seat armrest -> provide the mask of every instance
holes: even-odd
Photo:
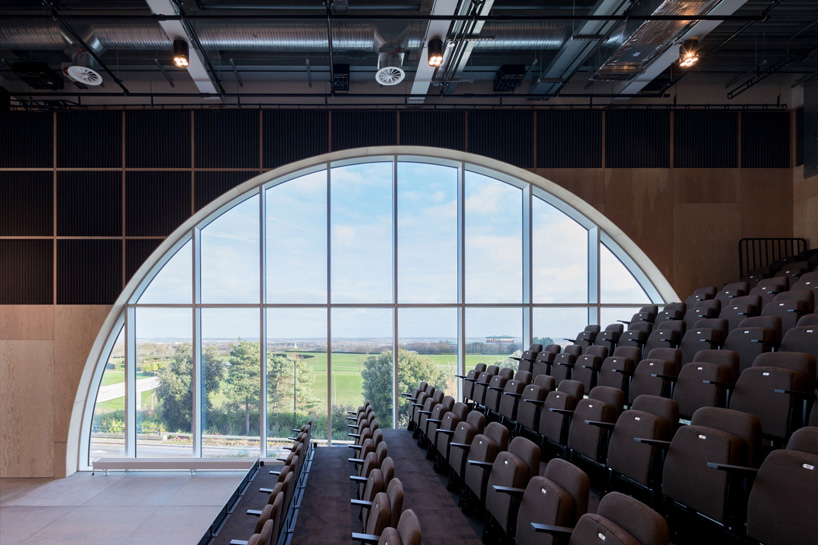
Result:
[[[525,492],[525,488],[521,488],[509,487],[505,486],[493,485],[494,490],[498,492],[508,494],[517,497],[522,497]]]
[[[591,371],[599,372],[601,369],[601,365],[600,367],[596,366],[582,365],[581,368],[593,370]]]
[[[359,429],[360,427],[360,425],[354,424],[348,424],[347,427],[353,429]]]
[[[460,448],[464,450],[469,450],[471,445],[463,443],[452,442],[451,441],[450,446]]]
[[[279,476],[281,473],[281,471],[269,471],[270,476],[271,475],[274,475]]]
[[[566,363],[562,362],[558,362],[557,365],[571,368],[575,367],[575,364]]]
[[[613,372],[622,374],[626,376],[633,376],[634,372],[633,371],[629,371],[622,369],[617,369],[616,368],[612,369],[612,373]]]
[[[775,393],[786,394],[796,398],[804,399],[809,400],[816,398],[816,392],[795,391],[780,389],[774,389]]]
[[[468,460],[468,464],[479,467],[483,469],[488,469],[492,468],[493,464],[488,462],[482,461],[472,460]]]
[[[629,321],[621,320],[617,320],[617,322],[622,323],[628,325],[632,322]]]
[[[570,410],[555,408],[549,408],[549,411],[568,416],[574,415],[574,411]]]
[[[564,338],[562,339],[568,341],[572,343],[576,343],[577,341],[577,339]]]
[[[234,539],[230,541],[230,545],[247,545],[248,541],[244,540],[242,540]]]
[[[433,411],[424,410],[420,410],[416,412],[419,414],[431,414],[432,412]]]
[[[356,464],[360,464],[364,463],[364,459],[354,458],[348,458],[348,461]]]
[[[509,358],[517,361],[522,361],[522,358],[520,357],[516,357],[512,356]]]
[[[724,382],[707,380],[703,380],[703,383],[708,384],[709,384],[721,387],[728,389],[733,389],[735,385],[733,384]]]
[[[775,347],[775,343],[770,341],[766,341],[761,339],[751,339],[750,343],[755,343],[762,344],[763,346],[772,347],[770,348]]]
[[[348,437],[360,438],[361,436],[361,434],[347,433]]]
[[[411,406],[416,407],[423,407],[423,404],[419,403],[412,403]]]
[[[490,390],[502,391],[504,387],[490,386],[489,387]]]
[[[358,411],[347,411],[347,414],[353,415],[357,415],[358,413]]]
[[[254,516],[258,517],[261,516],[262,512],[261,510],[252,510],[248,509],[246,512],[247,515]]]
[[[514,392],[504,392],[503,395],[512,396],[510,397],[520,398],[522,394]]]
[[[528,399],[521,400],[526,403],[530,403],[542,406],[545,402],[544,400]]]
[[[289,446],[280,447],[284,450],[288,450],[290,451],[294,450],[294,447]]]
[[[466,379],[468,377],[465,375],[455,374],[454,376],[458,378]]]
[[[584,423],[587,424],[596,426],[603,429],[613,431],[615,427],[615,423],[601,421],[585,420]]]
[[[360,541],[364,543],[372,543],[376,544],[379,540],[380,536],[375,535],[371,534],[367,534],[352,532],[352,539],[356,541]]]
[[[531,525],[536,533],[548,533],[554,535],[571,535],[573,531],[573,528],[569,527],[550,525],[543,524],[532,522]]]
[[[712,462],[707,462],[707,466],[711,468],[723,471],[727,471],[737,473],[742,473],[748,475],[754,475],[758,473],[758,468],[754,468],[750,467]]]
[[[350,501],[352,505],[355,505],[365,507],[371,507],[373,504],[373,502],[364,500],[351,499]]]
[[[365,477],[353,475],[349,477],[351,481],[363,483],[367,483],[367,478]]]
[[[634,438],[634,441],[638,443],[645,444],[655,447],[667,450],[670,446],[672,442],[668,441],[646,438]]]
[[[276,458],[277,461],[286,462],[287,462],[287,459],[285,458]]]
[[[490,382],[475,382],[475,384],[486,386],[490,384]]]
[[[435,419],[427,418],[427,423],[436,423],[438,424],[442,422],[442,419]]]
[[[258,492],[262,493],[270,494],[274,491],[273,490],[272,488],[259,488]]]
[[[347,447],[352,449],[359,450],[363,448],[363,445],[347,445]]]
[[[655,374],[651,374],[652,377],[660,378],[664,380],[672,381],[676,381],[678,378],[677,376],[673,375]]]
[[[435,430],[437,435],[437,433],[442,433],[446,435],[454,435],[455,431],[456,430],[452,430],[440,429],[439,428]]]

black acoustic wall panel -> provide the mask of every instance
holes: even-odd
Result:
[[[466,114],[462,111],[403,111],[399,113],[400,136],[400,144],[436,147],[465,151],[465,122]]]
[[[0,168],[49,168],[53,166],[53,113],[37,113],[7,112],[0,115]]]
[[[0,240],[0,299],[0,304],[34,304],[49,305],[53,303],[53,240]]]
[[[53,236],[53,172],[20,172],[6,171],[0,173],[0,236]]]
[[[57,166],[67,168],[119,168],[122,164],[122,111],[71,111],[57,114]]]
[[[665,110],[661,111],[647,110],[606,110],[605,115],[605,166],[609,168],[670,168],[670,112]]]
[[[598,110],[548,110],[537,112],[537,167],[544,168],[600,168],[602,164],[602,112]]]
[[[165,236],[169,234],[189,217],[191,212],[191,174],[187,172],[127,172],[126,177],[126,235],[131,236]]]
[[[249,172],[205,171],[205,172],[195,172],[194,198],[195,204],[195,210],[198,211],[213,200],[227,191],[255,176],[256,174]]]
[[[795,150],[796,167],[804,164],[804,109],[799,107],[795,114],[796,129],[795,140],[796,149]]]
[[[196,168],[260,168],[260,152],[259,133],[260,113],[254,110],[224,109],[226,110],[194,110],[194,152]]]
[[[741,167],[746,168],[788,168],[790,164],[790,112],[755,112],[743,111],[741,115]]]
[[[263,138],[263,164],[265,168],[273,168],[303,159],[326,153],[329,149],[329,112],[322,110],[265,110],[263,114],[262,122]]]
[[[122,236],[122,173],[113,171],[94,172],[90,171],[80,172],[70,171],[68,172],[59,172],[57,178],[57,235],[62,236]]]
[[[162,242],[160,239],[139,239],[135,240],[126,240],[126,281],[130,280],[134,274],[141,265]]]
[[[135,110],[126,112],[125,126],[126,136],[126,168],[189,168],[191,164],[191,112],[184,110]]]
[[[122,289],[122,240],[57,240],[57,304],[112,304]]]
[[[378,146],[395,145],[397,141],[397,114],[393,111],[384,111],[338,110],[331,113],[331,131],[332,135],[331,146],[332,151],[371,146]]]
[[[674,168],[736,168],[738,164],[738,113],[730,111],[694,110],[676,110],[674,114]]]
[[[528,168],[533,167],[533,111],[474,110],[468,112],[468,148],[469,152],[494,158],[519,167]]]

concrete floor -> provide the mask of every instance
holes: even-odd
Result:
[[[0,479],[0,545],[47,543],[94,545],[152,545],[198,543],[246,474],[242,471],[209,472],[201,471],[191,476],[188,472],[112,472],[107,475],[81,472],[64,479]]]

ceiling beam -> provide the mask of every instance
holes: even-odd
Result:
[[[443,90],[447,93],[453,93],[457,85],[457,79],[461,76],[467,65],[473,51],[474,43],[470,38],[479,36],[486,21],[478,18],[488,16],[494,4],[494,0],[472,1],[462,3],[458,15],[463,16],[472,16],[470,20],[456,22],[453,32],[455,39],[451,60],[444,63],[445,69],[443,81]],[[471,10],[476,7],[476,11]],[[454,63],[449,66],[449,62]]]
[[[408,104],[423,104],[437,68],[428,65],[428,42],[434,38],[440,38],[445,45],[449,29],[451,25],[451,20],[429,20],[423,44],[411,89],[411,96],[408,100]],[[430,12],[433,15],[454,15],[459,0],[435,0]],[[446,51],[444,46],[444,61]]]
[[[224,92],[220,82],[212,78],[205,65],[208,61],[204,52],[197,47],[198,40],[189,33],[173,1],[169,0],[145,0],[154,15],[169,16],[178,16],[178,18],[160,20],[159,24],[165,32],[170,40],[183,39],[189,44],[189,63],[187,70],[191,78],[201,93],[216,95]]]

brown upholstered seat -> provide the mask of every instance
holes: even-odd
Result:
[[[583,399],[578,402],[571,421],[567,445],[572,455],[578,455],[596,463],[602,462],[605,458],[607,443],[607,431],[585,421],[597,421],[615,424],[622,412],[625,399],[622,391],[611,387],[599,386],[590,391],[588,399]]]
[[[596,514],[587,513],[580,518],[570,538],[569,545],[598,545],[602,542],[606,545],[667,545],[669,541],[669,529],[666,521],[656,512],[646,505],[631,497],[617,492],[611,492],[602,498]]]
[[[500,452],[505,451],[508,447],[509,430],[495,421],[487,425],[483,433],[475,436],[468,450],[468,461],[465,467],[464,481],[468,490],[481,502],[484,500],[487,482],[488,469]],[[488,467],[482,464],[489,464]]]

